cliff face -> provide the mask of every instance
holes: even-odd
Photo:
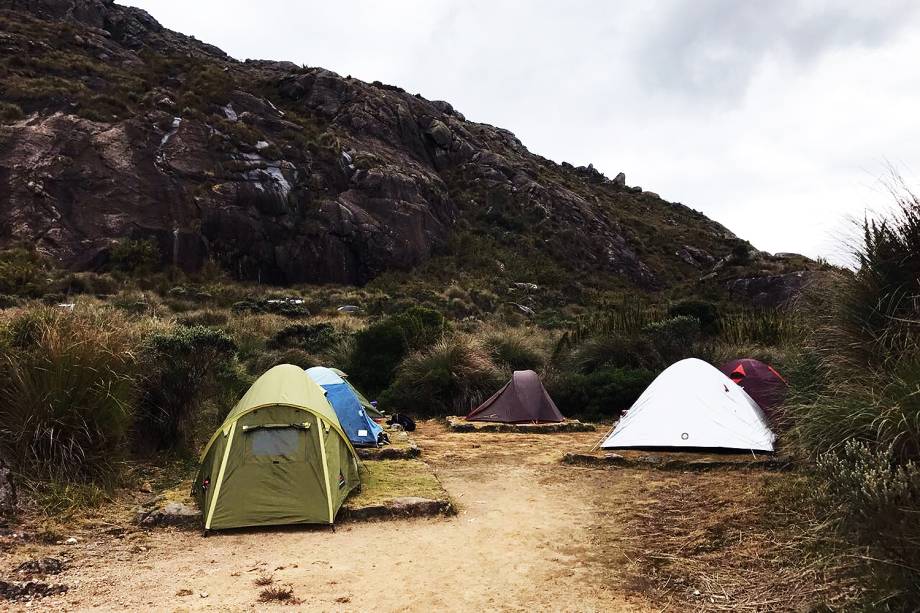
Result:
[[[0,218],[0,247],[28,241],[69,267],[88,268],[103,265],[114,242],[126,238],[156,240],[163,258],[191,272],[210,259],[241,278],[278,282],[365,282],[383,271],[415,267],[458,236],[485,236],[516,248],[521,257],[548,257],[573,276],[614,276],[639,287],[654,288],[698,276],[711,262],[728,254],[739,242],[728,230],[697,212],[587,168],[558,165],[530,152],[507,130],[469,121],[445,101],[430,101],[392,86],[343,77],[326,70],[270,61],[237,61],[214,47],[163,28],[144,11],[115,5],[109,0],[0,0]]]

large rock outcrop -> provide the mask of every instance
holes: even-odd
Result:
[[[275,282],[326,282],[363,283],[386,270],[412,268],[462,232],[504,243],[520,258],[548,257],[573,276],[610,277],[651,289],[696,276],[696,252],[721,258],[737,240],[727,229],[690,209],[626,185],[622,173],[612,181],[592,167],[561,166],[531,153],[507,130],[469,121],[445,101],[431,101],[379,82],[367,83],[318,68],[304,68],[285,62],[235,60],[214,47],[161,27],[148,13],[104,0],[0,0],[0,44],[5,56],[0,77],[4,103],[0,108],[0,216],[9,222],[0,228],[0,247],[26,240],[66,265],[80,269],[104,266],[114,242],[127,238],[155,240],[165,263],[192,271],[212,259],[237,277]]]

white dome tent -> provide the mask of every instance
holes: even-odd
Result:
[[[764,413],[743,389],[710,364],[698,359],[690,358],[678,362],[665,369],[646,389],[601,444],[601,449],[670,447],[717,448],[773,452],[775,436],[768,426]]]

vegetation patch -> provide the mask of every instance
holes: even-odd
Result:
[[[448,501],[448,496],[432,470],[425,462],[415,459],[407,460],[385,460],[364,462],[361,477],[362,484],[359,492],[351,496],[345,503],[342,510],[349,516],[356,517],[362,509],[397,504],[400,499],[420,499],[436,501]]]

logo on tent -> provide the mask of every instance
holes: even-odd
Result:
[[[345,487],[346,483],[346,479],[342,472],[340,471],[338,479],[338,486],[340,489]]]

